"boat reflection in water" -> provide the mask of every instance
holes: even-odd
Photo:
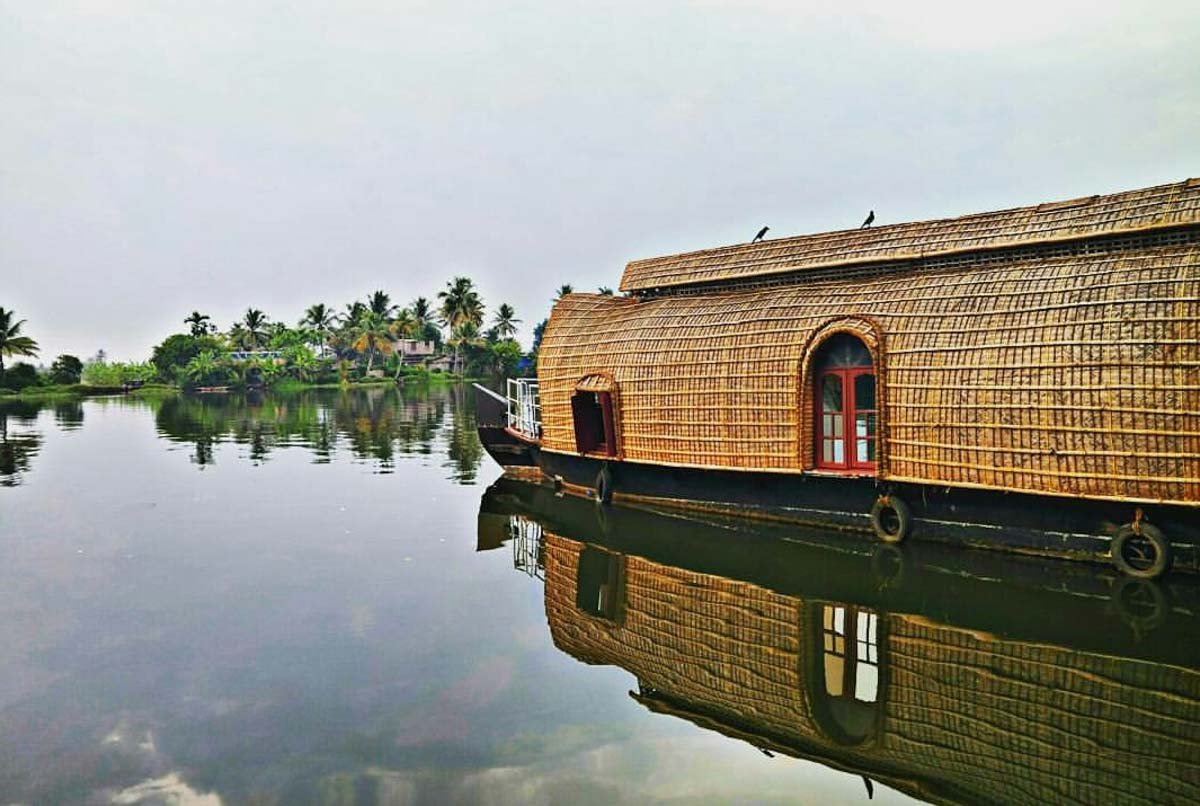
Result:
[[[898,549],[839,534],[821,535],[789,527],[695,518],[615,507],[555,495],[553,488],[503,477],[482,498],[479,549],[511,547],[516,567],[544,580],[546,613],[555,646],[584,663],[620,666],[638,680],[632,697],[652,712],[673,715],[768,751],[817,761],[936,803],[1200,803],[1200,597],[1194,580],[1137,581],[1079,566],[914,545]]]

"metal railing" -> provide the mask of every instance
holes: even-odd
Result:
[[[507,424],[509,428],[524,436],[535,440],[541,438],[540,400],[538,390],[538,383],[536,379],[508,379],[507,384]]]
[[[517,515],[512,515],[508,526],[509,536],[512,541],[514,568],[536,579],[544,580],[543,530],[540,524]]]

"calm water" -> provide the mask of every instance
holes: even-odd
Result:
[[[469,389],[249,398],[108,399],[42,407],[3,404],[0,413],[0,803],[817,803],[876,802],[1200,802],[1200,594],[1189,579],[1131,586],[1100,570],[909,545],[897,552],[857,538],[595,505],[502,476],[477,443]]]

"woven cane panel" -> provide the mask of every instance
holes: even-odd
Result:
[[[617,662],[637,675],[643,686],[669,692],[681,692],[726,706],[740,718],[768,723],[775,729],[794,735],[816,736],[809,723],[797,665],[800,625],[797,599],[776,594],[751,584],[695,573],[631,556],[627,558],[625,620],[619,625],[587,615],[575,606],[577,570],[582,544],[545,532],[546,608],[554,644],[578,659],[593,663]]]
[[[751,277],[857,263],[916,259],[959,252],[1137,232],[1200,223],[1200,180],[1192,179],[1183,182],[1113,194],[947,219],[807,235],[636,261],[627,264],[620,286],[622,291],[638,291],[708,282],[727,282]]]
[[[1200,502],[1200,245],[1078,256],[1054,256],[1024,261],[742,291],[638,299],[577,294],[567,296],[554,308],[538,361],[546,449],[574,452],[569,395],[585,375],[608,372],[618,385],[622,456],[630,460],[698,467],[796,472],[812,467],[811,395],[802,360],[813,333],[840,320],[865,321],[878,329],[881,397],[881,477],[930,483],[1144,501]]]
[[[1047,803],[1179,803],[1200,801],[1200,761],[1194,754],[1200,738],[1200,672],[1044,645],[987,639],[968,632],[902,616],[889,617],[887,656],[889,660],[888,717],[881,744],[885,756],[910,759],[923,774],[953,778],[958,785],[979,793],[1007,792],[1005,800]]]

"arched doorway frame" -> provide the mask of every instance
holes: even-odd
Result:
[[[874,320],[863,316],[846,316],[829,320],[815,330],[805,344],[798,376],[798,407],[799,415],[798,450],[801,468],[806,471],[816,469],[816,420],[814,360],[828,339],[837,334],[848,334],[859,339],[869,351],[875,376],[877,405],[876,466],[873,474],[882,478],[886,471],[889,451],[887,437],[888,410],[886,404],[886,373],[883,329]]]

